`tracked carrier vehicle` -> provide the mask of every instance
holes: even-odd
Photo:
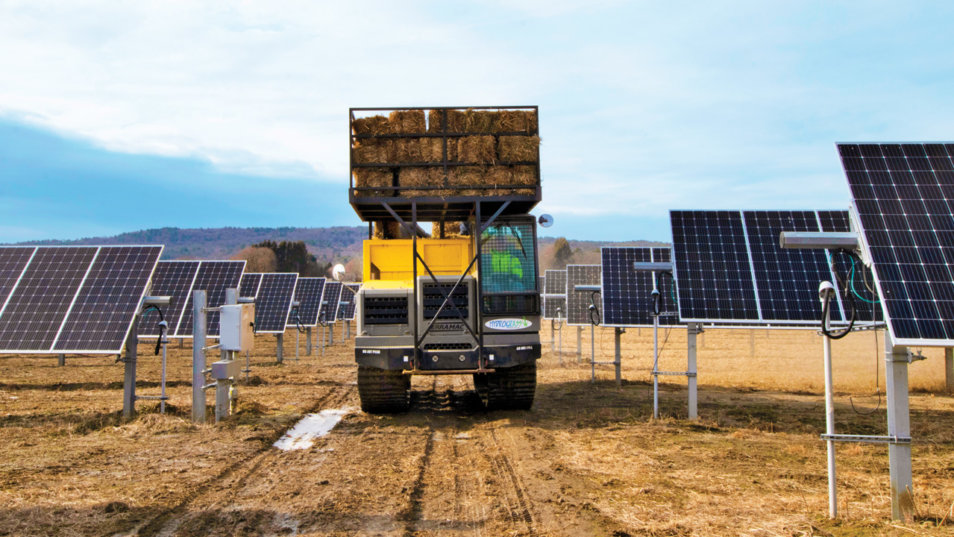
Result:
[[[355,356],[358,366],[358,388],[364,412],[401,412],[409,407],[411,375],[471,374],[477,392],[488,409],[530,409],[536,386],[536,361],[541,353],[536,221],[528,212],[541,200],[537,107],[409,108],[405,109],[359,108],[350,109],[351,170],[350,203],[362,220],[368,222],[369,235],[363,246],[363,284],[357,296]],[[420,226],[430,222],[430,234]],[[523,146],[513,151],[512,143]]]

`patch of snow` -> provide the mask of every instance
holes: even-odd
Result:
[[[273,446],[284,451],[307,449],[313,445],[315,440],[328,434],[352,409],[325,409],[316,414],[309,414],[304,417],[282,436]]]

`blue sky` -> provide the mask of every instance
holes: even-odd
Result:
[[[669,240],[668,209],[785,209],[846,208],[850,200],[833,142],[951,140],[954,42],[949,26],[954,6],[940,2],[619,2],[613,1],[359,2],[218,3],[0,2],[0,175],[0,242],[105,235],[151,227],[310,226],[358,224],[347,202],[347,109],[351,106],[398,106],[532,104],[540,105],[544,199],[537,212],[553,213],[557,223],[546,234],[580,239]]]

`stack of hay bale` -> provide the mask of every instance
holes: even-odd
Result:
[[[533,195],[533,188],[518,188],[538,185],[537,166],[540,140],[537,134],[536,112],[525,110],[488,110],[436,109],[427,111],[426,121],[424,110],[396,110],[386,117],[380,115],[354,119],[353,124],[353,165],[372,164],[379,166],[369,167],[354,166],[353,171],[357,196],[443,197],[458,196]],[[360,190],[371,187],[379,190]]]

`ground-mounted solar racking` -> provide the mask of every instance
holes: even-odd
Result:
[[[577,290],[578,286],[600,287],[601,269],[600,265],[566,265],[566,290],[567,302],[566,323],[570,326],[587,326],[592,324],[591,305],[599,304],[599,290]]]
[[[888,436],[859,440],[888,443],[889,451],[890,489],[893,518],[911,520],[915,514],[912,485],[910,416],[908,396],[908,364],[913,358],[907,346],[954,347],[954,190],[954,143],[838,143],[837,149],[852,196],[851,223],[858,239],[862,258],[870,263],[874,281],[882,303],[888,331],[885,343]],[[826,435],[829,442],[843,440],[860,441],[847,435],[834,435],[833,414],[830,401],[826,401],[829,428]],[[829,463],[830,487],[830,509],[834,515],[834,450],[830,448]],[[830,382],[830,343],[826,337],[826,385]],[[947,350],[946,370],[950,380],[954,364]]]
[[[194,290],[204,290],[207,294],[207,307],[216,308],[225,303],[226,288],[238,288],[246,265],[245,260],[209,260],[195,261],[163,260],[158,263],[152,282],[151,294],[155,296],[170,296],[170,304],[163,307],[163,317],[168,324],[167,338],[187,339],[192,337],[193,330],[192,321],[193,317],[192,298]],[[139,327],[139,338],[154,338],[158,336],[157,322],[159,317],[155,312],[146,312]],[[210,310],[207,316],[207,337],[217,338],[219,334],[218,313]]]
[[[328,281],[325,286],[324,294],[319,312],[319,322],[325,324],[334,324],[337,320],[338,309],[340,305],[340,301],[342,292],[342,283],[335,281]]]
[[[671,248],[651,247],[602,247],[601,252],[601,309],[602,325],[608,327],[653,327],[653,305],[652,290],[659,290],[661,315],[658,323],[665,325],[678,324],[677,309],[675,302],[675,292],[671,274],[638,271],[634,270],[634,262],[671,262]]]
[[[298,278],[298,273],[262,273],[261,281],[255,300],[255,333],[284,334],[292,307],[293,298]]]
[[[294,299],[298,304],[297,309],[297,313],[292,315],[289,319],[288,327],[292,327],[301,326],[307,328],[314,328],[318,323],[318,318],[324,290],[326,282],[326,278],[320,277],[299,277],[297,281],[294,295]]]
[[[545,277],[541,295],[543,301],[542,308],[543,318],[549,320],[559,319],[561,320],[566,318],[566,270],[554,270],[553,269],[545,271]]]

